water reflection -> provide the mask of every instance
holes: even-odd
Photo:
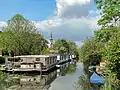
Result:
[[[78,63],[75,65],[73,66],[76,66],[74,69],[73,71],[72,69],[73,73],[69,73],[67,72],[65,76],[59,76],[54,82],[53,81],[49,90],[76,90],[75,86],[73,85],[77,84],[74,82],[78,81],[78,78],[85,73],[83,71],[83,67],[82,63]],[[69,67],[67,70],[71,70]],[[78,90],[83,90],[81,89],[80,89]]]
[[[76,90],[91,90],[91,89],[88,77],[87,75],[83,75],[79,77],[77,82],[76,82],[74,86]]]
[[[77,65],[76,63],[69,64],[71,63],[66,63],[59,66],[61,67],[58,69],[57,70],[58,74],[56,75],[61,76],[65,76],[67,74],[74,74],[75,73],[77,68],[76,69]]]
[[[82,64],[73,64],[69,65],[69,63],[67,63],[62,65],[61,64],[60,68],[49,73],[41,75],[34,74],[28,75],[7,75],[9,76],[5,75],[6,76],[2,79],[0,79],[1,80],[3,80],[0,83],[0,90],[74,90],[77,88],[73,87],[75,83],[78,79],[78,77],[84,74],[82,67]],[[86,90],[88,89],[84,89],[82,90]],[[81,90],[83,89],[78,89]]]
[[[41,75],[27,76],[22,76],[18,78],[19,82],[19,84],[14,85],[8,88],[7,90],[48,90],[50,86],[50,83],[54,81],[57,75],[57,71],[56,70],[46,75]]]

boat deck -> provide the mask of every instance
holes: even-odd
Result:
[[[28,68],[18,68],[18,69],[6,70],[9,71],[41,71],[41,69]]]

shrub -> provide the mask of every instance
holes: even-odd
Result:
[[[6,63],[5,62],[5,57],[1,56],[0,59],[0,64]]]

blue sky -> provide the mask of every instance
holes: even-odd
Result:
[[[0,0],[0,21],[6,21],[11,18],[11,17],[17,13],[20,13],[21,14],[26,18],[30,20],[35,20],[33,21],[42,20],[49,18],[50,15],[51,17],[54,13],[55,7],[56,9],[56,4],[55,0]]]
[[[26,18],[33,21],[33,20],[36,21],[45,20],[54,15],[54,12],[56,8],[56,0],[0,0],[0,21],[6,21],[16,14],[17,13],[21,14]],[[90,8],[92,9],[95,9],[95,6],[93,2],[90,4]]]
[[[58,39],[63,38],[68,40],[72,40],[78,42],[76,43],[81,43],[81,41],[88,37],[92,36],[95,30],[98,28],[97,23],[98,19],[100,18],[99,11],[97,11],[96,6],[94,3],[94,0],[0,0],[0,30],[2,30],[2,26],[3,27],[7,24],[6,21],[7,21],[13,17],[14,15],[18,13],[22,15],[27,19],[34,22],[35,25],[37,29],[47,40],[48,38],[49,40],[51,31],[53,34],[54,39]]]

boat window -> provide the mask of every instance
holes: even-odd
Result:
[[[23,62],[23,59],[21,59],[21,62]]]
[[[56,57],[54,57],[54,62],[55,64]]]
[[[50,60],[49,64],[51,64],[51,57],[48,59]]]
[[[53,62],[54,64],[55,57],[53,57]]]
[[[46,58],[46,61],[48,65],[49,63],[49,58]]]
[[[54,62],[55,59],[54,58],[56,57],[53,57],[53,64]]]
[[[61,55],[60,56],[60,60],[62,60]]]
[[[53,57],[51,57],[51,63],[53,63]]]
[[[29,67],[31,67],[31,64],[29,64]]]
[[[36,58],[36,61],[40,61],[40,58]]]
[[[49,64],[49,58],[47,58],[47,64]]]
[[[53,57],[51,57],[51,63],[53,63]]]

